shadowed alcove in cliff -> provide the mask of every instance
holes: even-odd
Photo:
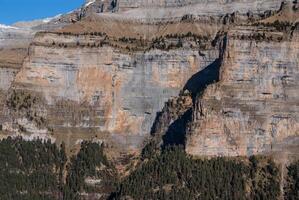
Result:
[[[155,121],[152,127],[152,135],[154,136],[156,132],[163,129],[163,125],[168,127],[164,127],[165,133],[162,137],[163,144],[162,148],[173,145],[185,145],[186,131],[188,124],[192,118],[192,108],[189,108],[185,113],[181,115],[176,119],[169,119],[172,117],[164,117],[168,115],[162,112],[168,112],[169,109],[163,109],[163,111],[157,113]],[[193,102],[195,101],[196,97],[202,93],[207,86],[216,82],[219,81],[220,58],[218,58],[204,69],[198,72],[191,77],[186,83],[183,89],[183,91],[187,90],[191,93]],[[167,120],[167,122],[164,121]]]
[[[166,132],[163,136],[162,138],[163,142],[162,148],[164,148],[168,146],[179,145],[185,146],[186,126],[187,128],[188,123],[191,119],[192,115],[192,110],[190,107],[185,113],[172,123],[171,124]]]
[[[187,90],[191,92],[193,100],[194,100],[196,96],[202,93],[207,86],[215,82],[218,82],[219,80],[219,72],[220,64],[220,60],[219,58],[202,70],[193,75],[187,82],[184,87],[183,89],[184,91]]]

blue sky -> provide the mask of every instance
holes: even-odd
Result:
[[[18,21],[25,21],[50,17],[57,15],[57,14],[66,13],[76,8],[77,8],[83,4],[85,0],[0,0],[0,24],[5,24],[9,25],[14,23]]]

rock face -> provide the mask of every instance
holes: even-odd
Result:
[[[250,0],[246,1],[240,0],[233,1],[211,0],[136,0],[138,1],[130,0],[117,0],[117,4],[120,10],[123,10],[135,8],[166,8],[171,7],[171,8],[175,7],[176,8],[188,6],[187,8],[194,7],[199,10],[199,14],[205,14],[205,12],[210,14],[213,13],[218,13],[223,12],[220,14],[226,13],[230,13],[237,10],[241,12],[248,12],[248,10],[257,11],[262,11],[266,9],[278,9],[282,1],[276,0],[269,1],[271,0],[262,1]]]
[[[190,77],[214,59],[212,50],[207,51],[207,57],[201,57],[197,51],[190,49],[181,49],[168,51],[160,50],[150,50],[146,52],[125,52],[107,45],[99,46],[98,42],[103,40],[105,36],[83,35],[65,35],[54,33],[41,33],[36,36],[21,70],[15,78],[15,88],[40,92],[45,97],[47,105],[51,106],[48,115],[52,128],[63,127],[78,127],[93,128],[103,132],[108,132],[123,144],[129,143],[136,148],[141,144],[143,138],[149,133],[157,111],[161,110],[165,101],[171,97],[176,96]],[[83,102],[87,105],[80,113],[77,109],[70,111],[67,105],[71,104],[80,106]]]
[[[24,59],[27,53],[27,49],[34,35],[33,31],[21,29],[20,28],[2,25],[0,25],[0,90],[8,90],[16,74],[21,67]]]
[[[25,58],[28,54],[28,50],[29,46],[33,39],[35,35],[38,31],[55,29],[62,26],[62,23],[51,22],[55,20],[60,16],[55,17],[42,20],[36,20],[32,22],[21,22],[17,23],[13,26],[0,25],[0,80],[1,86],[0,84],[0,89],[4,90],[8,90],[16,74],[22,66],[23,62]]]
[[[245,39],[239,39],[254,34],[258,30],[250,28],[238,28],[229,32],[227,36],[226,46],[220,70],[220,79],[218,83],[208,87],[203,94],[196,100],[193,112],[193,117],[190,127],[188,141],[186,147],[187,152],[193,155],[219,155],[228,156],[249,155],[263,153],[274,150],[277,151],[283,151],[290,143],[290,138],[299,137],[299,98],[298,93],[299,85],[299,63],[298,32],[294,32],[290,39],[279,41],[261,41]],[[273,38],[278,35],[282,35],[282,32],[267,31],[261,31],[267,36]],[[275,147],[282,143],[286,146]]]
[[[37,29],[47,30],[36,34],[25,54],[20,71],[8,65],[0,69],[0,88],[9,94],[0,96],[4,103],[0,107],[3,111],[0,117],[0,122],[5,133],[44,134],[59,141],[64,141],[70,146],[77,144],[81,139],[94,139],[103,141],[114,149],[119,148],[126,153],[138,150],[143,146],[144,140],[151,135],[161,137],[168,144],[184,144],[188,153],[195,155],[248,155],[267,152],[298,134],[298,61],[297,3],[289,2],[281,6],[281,0],[251,1],[203,1],[197,0],[131,1],[113,0],[101,1],[87,1],[81,8],[69,14],[60,16],[45,25],[39,25]]]
[[[7,68],[0,68],[0,78],[1,76],[0,83],[0,89],[3,90],[8,90],[11,85],[11,84],[13,81],[18,71],[17,69]]]

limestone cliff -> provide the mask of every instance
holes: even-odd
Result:
[[[70,146],[74,146],[84,139],[104,141],[110,149],[127,153],[139,151],[150,134],[163,140],[165,144],[185,144],[187,152],[194,155],[246,155],[267,152],[279,145],[296,140],[298,133],[298,58],[298,3],[289,1],[281,6],[281,0],[249,1],[207,1],[195,0],[175,1],[171,0],[157,1],[88,1],[78,10],[58,17],[43,25],[39,25],[35,30],[39,29],[25,50],[26,54],[20,60],[22,69],[11,72],[0,70],[1,89],[6,91],[0,95],[1,105],[0,123],[3,134],[43,135],[59,142],[64,141]]]
[[[181,144],[185,146],[188,153],[197,156],[233,156],[274,153],[279,155],[284,154],[291,156],[297,155],[298,149],[298,118],[298,79],[298,21],[298,10],[295,4],[283,4],[278,13],[258,22],[239,25],[222,32],[223,39],[219,38],[223,43],[220,47],[218,72],[214,66],[214,76],[218,76],[211,79],[218,82],[213,84],[208,78],[207,70],[212,70],[207,67],[196,75],[198,80],[195,85],[197,97],[193,101],[193,107],[178,115],[170,115],[180,110],[180,106],[170,108],[167,104],[154,127],[158,127],[154,132],[159,134],[161,130],[165,134],[162,139],[164,145],[175,144]],[[170,116],[172,120],[162,120],[166,116]],[[172,138],[181,138],[179,142]],[[207,88],[202,87],[203,83]]]
[[[21,29],[16,27],[1,25],[0,26],[0,82],[0,90],[6,90],[10,87],[11,83],[19,69],[22,65],[23,60],[27,53],[27,48],[32,39],[34,35],[33,31]]]
[[[142,143],[144,137],[149,133],[157,111],[161,110],[165,101],[171,97],[176,96],[187,81],[193,74],[200,70],[213,60],[215,56],[214,50],[202,50],[201,54],[205,54],[205,57],[201,56],[195,48],[198,44],[194,43],[194,47],[190,48],[189,46],[185,48],[173,46],[178,44],[175,38],[169,43],[171,50],[167,51],[154,48],[142,51],[113,46],[113,41],[104,34],[90,34],[82,35],[62,33],[40,33],[35,38],[30,48],[28,57],[25,61],[21,70],[15,78],[15,89],[30,90],[40,94],[45,97],[48,108],[48,113],[47,117],[53,129],[68,128],[72,127],[77,128],[94,129],[98,132],[109,132],[114,142],[128,146],[139,147]],[[187,40],[191,43],[195,38],[187,37],[181,40],[187,44]],[[155,41],[151,41],[147,46],[152,46]],[[105,140],[106,136],[100,138]]]
[[[299,78],[298,69],[298,57],[299,53],[298,44],[298,32],[294,32],[292,36],[284,36],[282,32],[263,30],[258,30],[269,40],[265,39],[260,40],[250,39],[247,36],[256,34],[258,29],[250,27],[239,27],[228,32],[225,51],[220,69],[220,75],[219,82],[208,87],[201,96],[199,96],[195,102],[192,120],[186,147],[188,153],[195,155],[221,155],[226,156],[249,155],[263,153],[270,151],[282,151],[287,150],[288,146],[294,145],[298,139],[299,129],[299,98],[297,94],[299,89],[298,82]],[[289,39],[275,40],[274,37],[285,37]]]

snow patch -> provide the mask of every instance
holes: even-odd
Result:
[[[95,3],[96,0],[90,0],[83,6],[86,7],[87,7],[92,4]]]
[[[3,25],[5,24],[0,24],[0,29],[19,29],[19,28],[11,26]]]
[[[50,17],[42,19],[43,24],[44,23],[47,23],[62,16],[62,14],[59,14],[53,17]]]

